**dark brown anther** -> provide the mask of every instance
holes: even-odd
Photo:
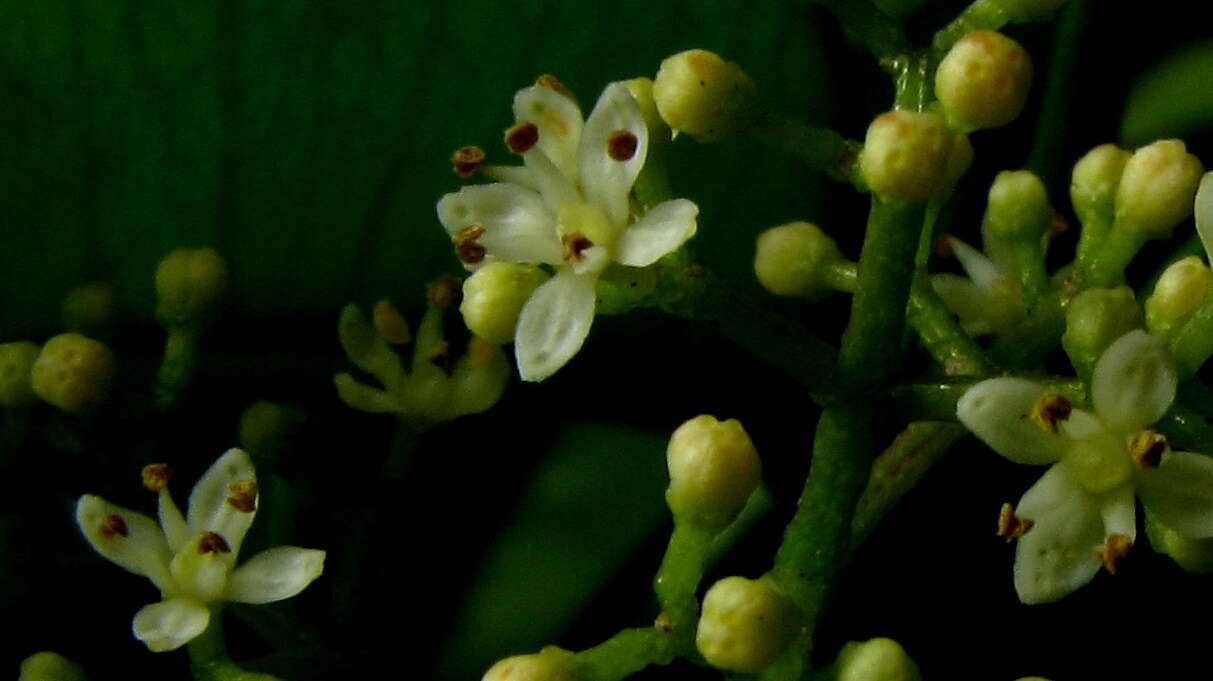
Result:
[[[1050,220],[1049,232],[1050,236],[1056,236],[1064,233],[1069,230],[1069,223],[1064,216],[1054,212]]]
[[[507,130],[505,134],[505,142],[508,148],[513,152],[518,154],[522,154],[528,151],[538,142],[539,134],[538,128],[535,124],[523,121],[516,124]]]
[[[933,245],[933,253],[937,258],[944,259],[950,258],[954,256],[954,251],[951,244],[951,237],[947,235],[941,235],[935,238]]]
[[[426,359],[429,363],[443,371],[448,376],[452,376],[455,366],[455,359],[450,350],[448,343],[444,342],[436,344],[433,349],[427,354]]]
[[[471,145],[460,148],[455,151],[451,159],[453,171],[459,176],[465,178],[470,178],[477,172],[486,155],[484,151],[477,146]]]
[[[426,291],[427,300],[430,305],[440,308],[445,308],[459,303],[462,295],[462,282],[458,279],[451,277],[442,277],[429,284]]]
[[[638,138],[627,130],[616,130],[609,134],[607,141],[607,151],[609,156],[614,160],[622,162],[632,159],[635,155],[638,147]]]
[[[389,301],[385,299],[379,301],[374,305],[372,314],[373,324],[378,336],[388,343],[395,345],[407,343],[411,340],[411,332],[407,321],[395,306]]]
[[[1124,558],[1132,547],[1133,541],[1126,535],[1114,533],[1107,535],[1104,544],[1095,548],[1095,554],[1104,568],[1111,574],[1115,575],[1119,564]]]
[[[538,77],[535,82],[535,85],[548,88],[570,99],[575,101],[573,94],[558,78],[550,74],[545,74]]]
[[[227,553],[231,550],[229,544],[222,536],[214,532],[208,531],[201,534],[198,543],[198,554],[219,553]]]
[[[232,483],[229,487],[229,496],[226,500],[227,503],[240,512],[249,513],[253,512],[256,508],[258,489],[257,483],[253,480],[241,480]]]
[[[128,528],[124,520],[121,516],[114,514],[109,514],[102,519],[99,531],[100,535],[106,539],[111,539],[118,536],[123,537],[129,536]]]
[[[162,463],[148,465],[143,468],[141,474],[143,484],[148,491],[158,492],[165,488],[172,474],[170,467]]]
[[[1171,449],[1165,437],[1160,433],[1151,429],[1146,429],[1135,435],[1130,444],[1130,453],[1133,460],[1141,470],[1155,469],[1160,465],[1162,456]]]
[[[1019,518],[1015,515],[1013,506],[1009,503],[1004,503],[1001,508],[998,519],[998,524],[996,536],[1004,537],[1008,543],[1019,537],[1023,536],[1027,532],[1034,526],[1034,521],[1026,519]]]
[[[476,241],[485,231],[485,227],[478,225],[471,225],[458,231],[453,239],[457,256],[461,262],[468,264],[477,264],[483,261],[486,255],[486,249]]]
[[[563,259],[567,262],[583,260],[583,252],[595,244],[579,232],[562,236],[562,243],[564,248]]]
[[[1059,431],[1059,423],[1068,419],[1073,409],[1072,404],[1062,395],[1055,393],[1046,393],[1040,397],[1032,407],[1031,416],[1032,420],[1043,429],[1056,435]]]

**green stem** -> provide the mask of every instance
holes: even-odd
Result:
[[[625,629],[598,645],[576,654],[578,678],[584,681],[619,681],[653,664],[669,664],[679,653],[672,644],[673,638],[658,627]]]
[[[1049,65],[1042,106],[1035,125],[1032,145],[1026,166],[1041,178],[1046,186],[1056,186],[1067,178],[1059,176],[1058,170],[1066,167],[1062,155],[1068,152],[1063,138],[1071,128],[1068,124],[1071,112],[1072,86],[1078,76],[1080,50],[1076,48],[1088,23],[1091,3],[1084,0],[1070,0],[1068,11],[1062,13],[1056,29],[1051,61]]]
[[[886,66],[894,75],[895,85],[894,108],[899,110],[922,111],[933,98],[933,85],[931,81],[934,71],[933,65],[926,53],[913,53],[898,56],[887,61]]]
[[[708,570],[734,546],[738,540],[746,534],[753,525],[770,511],[774,504],[773,498],[765,486],[760,486],[750,497],[736,519],[727,527],[714,537],[704,562],[704,571]]]
[[[936,33],[932,42],[932,51],[940,58],[964,35],[975,30],[998,30],[1011,20],[1002,5],[1005,0],[976,0],[964,10],[951,22]]]
[[[166,410],[173,408],[180,402],[193,379],[199,353],[200,333],[192,327],[170,326],[167,330],[167,335],[163,359],[159,368],[153,401],[153,409]]]
[[[668,616],[671,628],[671,634],[682,647],[693,648],[693,638],[698,615],[698,605],[696,591],[703,576],[704,567],[712,545],[713,532],[685,523],[676,523],[661,565],[654,580],[654,589],[663,613]]]
[[[1051,350],[1056,347],[1065,329],[1065,315],[1061,292],[1055,291],[1041,297],[1035,306],[1030,308],[1027,320],[1006,333],[999,335],[989,349],[987,355],[995,365],[1010,368],[1026,369],[1034,366]]]
[[[858,267],[856,263],[843,260],[830,265],[825,270],[823,278],[827,286],[841,292],[852,293],[856,290]]]
[[[825,172],[834,179],[855,184],[857,179],[855,163],[861,146],[858,142],[847,139],[831,129],[812,126],[797,120],[769,112],[761,118],[751,132],[757,141],[773,149],[787,153],[798,158],[811,168]]]
[[[244,670],[232,661],[226,650],[220,612],[213,612],[207,627],[202,633],[187,644],[187,648],[191,671],[198,681],[258,681],[262,681],[268,678],[264,675],[253,674]]]
[[[1193,376],[1213,353],[1213,298],[1207,298],[1187,322],[1173,334],[1169,344],[1179,369],[1181,380]]]
[[[1119,228],[1114,223],[1110,232],[1095,251],[1087,267],[1077,271],[1079,288],[1098,287],[1113,287],[1124,283],[1124,271],[1143,246],[1147,240],[1135,234]]]
[[[919,273],[914,279],[908,305],[907,320],[917,333],[927,350],[948,376],[981,376],[989,373],[990,368],[982,350],[972,338],[961,329],[952,313],[935,292],[927,275]]]
[[[1112,216],[1097,212],[1092,214],[1081,224],[1074,262],[1075,272],[1084,272],[1090,269],[1098,252],[1111,230],[1112,222]]]

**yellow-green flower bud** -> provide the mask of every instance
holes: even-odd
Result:
[[[32,389],[42,400],[67,412],[79,412],[92,408],[106,399],[116,371],[116,362],[109,348],[100,342],[75,333],[65,333],[52,338],[44,345],[31,370]]]
[[[1110,221],[1113,211],[1115,197],[1127,162],[1132,154],[1128,152],[1110,143],[1097,146],[1082,157],[1073,167],[1070,191],[1072,205],[1079,221],[1085,225],[1097,220]]]
[[[0,344],[0,406],[9,407],[20,407],[31,406],[39,400],[32,387],[32,368],[40,352],[39,345],[28,341],[18,341]]]
[[[746,673],[756,673],[770,665],[790,642],[798,627],[799,619],[794,607],[768,577],[752,580],[737,575],[718,580],[705,594],[696,635],[696,647],[710,664],[724,670]]]
[[[1207,298],[1213,284],[1213,271],[1197,256],[1189,256],[1174,263],[1165,270],[1157,282],[1153,291],[1145,303],[1146,328],[1153,334],[1163,337],[1168,337],[1186,323]]]
[[[88,334],[106,333],[114,324],[119,306],[119,296],[115,285],[105,281],[95,281],[79,285],[70,290],[61,303],[61,319],[63,327],[67,330]]]
[[[576,681],[583,676],[579,674],[572,652],[553,646],[547,646],[537,653],[513,656],[499,661],[488,670],[481,681]]]
[[[654,147],[670,140],[672,136],[670,127],[661,116],[653,93],[654,87],[653,80],[643,77],[626,80],[624,84],[637,102],[649,133],[649,142],[650,154]]]
[[[845,645],[839,654],[836,664],[836,681],[920,681],[921,677],[918,667],[898,642],[888,638],[874,638],[863,642],[851,642]]]
[[[1127,285],[1114,288],[1092,288],[1084,290],[1071,300],[1066,313],[1066,329],[1062,338],[1062,345],[1079,375],[1084,378],[1089,377],[1097,360],[1113,342],[1128,332],[1142,327],[1142,315],[1132,290]]]
[[[157,316],[165,326],[184,326],[195,325],[205,322],[226,289],[228,274],[227,264],[215,250],[208,248],[196,249],[180,248],[169,253],[158,265],[155,278],[155,286],[158,298]]]
[[[1000,127],[1013,121],[1022,110],[1030,88],[1032,77],[1032,63],[1029,55],[1017,42],[995,31],[979,30],[968,33],[955,43],[940,63],[935,75],[935,93],[949,121],[955,126],[964,130]]]
[[[666,493],[667,503],[677,519],[708,529],[718,529],[730,523],[761,482],[761,463],[752,442],[739,421],[732,419],[722,422],[709,415],[700,415],[683,423],[671,436],[667,449],[667,463],[671,482]]]
[[[1161,523],[1147,509],[1145,526],[1151,547],[1157,552],[1169,556],[1185,571],[1201,574],[1213,573],[1213,538],[1196,538],[1185,536]]]
[[[18,681],[84,681],[88,678],[81,666],[56,653],[49,651],[44,651],[33,654],[21,662]]]
[[[504,344],[512,341],[522,307],[537,287],[549,277],[544,271],[532,265],[504,262],[492,262],[483,266],[463,282],[463,299],[460,309],[466,326],[473,334],[493,343]]]
[[[663,60],[653,85],[653,96],[662,118],[675,130],[689,134],[701,142],[711,142],[733,136],[752,122],[756,114],[755,96],[756,86],[750,78],[737,64],[727,62],[715,53],[700,49],[693,49],[676,54]]]
[[[1116,225],[1139,235],[1144,239],[1168,239],[1177,223],[1192,215],[1195,195],[1203,172],[1201,161],[1187,151],[1181,140],[1161,140],[1139,149],[1127,160],[1115,198],[1115,219]]]
[[[940,115],[929,112],[889,111],[876,117],[869,126],[858,162],[861,176],[873,193],[888,199],[915,201],[925,200],[946,187],[953,135]]]
[[[814,224],[798,221],[768,229],[758,236],[754,267],[757,278],[763,287],[775,295],[799,297],[815,301],[833,290],[827,281],[827,269],[842,260],[843,256],[834,240]]]
[[[999,172],[989,190],[987,209],[984,217],[985,227],[990,237],[1006,241],[1037,242],[1050,230],[1054,213],[1043,184],[1035,174],[1027,170]]]

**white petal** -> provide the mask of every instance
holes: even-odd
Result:
[[[1127,484],[1111,492],[1100,495],[1101,503],[1100,511],[1104,529],[1105,535],[1116,534],[1124,535],[1132,541],[1136,541],[1136,504],[1132,485]]]
[[[554,211],[558,211],[559,207],[567,203],[581,202],[581,198],[572,182],[548,157],[543,151],[537,147],[524,154],[524,159],[535,183],[536,188],[540,193],[548,207]]]
[[[518,90],[513,101],[513,110],[517,122],[529,122],[535,124],[539,132],[537,146],[562,172],[570,182],[576,179],[576,156],[578,143],[582,135],[583,121],[579,107],[572,99],[548,87],[536,85]]]
[[[371,413],[387,413],[400,411],[400,405],[396,397],[380,389],[359,383],[349,374],[343,373],[334,376],[334,383],[339,397],[345,404],[354,409]]]
[[[504,261],[555,264],[561,262],[562,248],[557,234],[554,216],[538,193],[515,184],[495,183],[463,187],[460,191],[444,195],[437,205],[439,219],[452,238],[465,227],[479,225],[486,230],[476,241],[492,256]]]
[[[693,202],[683,199],[664,202],[654,207],[639,221],[625,229],[620,239],[615,261],[625,265],[639,267],[647,266],[677,249],[696,233],[698,208]]]
[[[255,480],[255,472],[248,454],[237,448],[232,448],[219,458],[203,475],[192,490],[189,501],[187,519],[191,534],[195,536],[205,531],[214,532],[222,536],[229,546],[233,555],[237,554],[244,537],[255,516],[255,501],[253,511],[242,511],[229,501],[233,496],[232,484]]]
[[[626,224],[629,213],[628,194],[644,163],[647,153],[648,132],[639,107],[626,85],[617,82],[607,86],[586,123],[577,153],[578,171],[582,189],[588,201],[602,205],[612,222],[619,225]],[[613,134],[621,131],[628,133],[636,138],[635,153],[627,160],[615,160],[608,152],[608,142]]]
[[[284,546],[270,549],[259,553],[233,572],[229,584],[226,599],[231,601],[258,604],[282,600],[298,594],[322,573],[325,556],[325,551]]]
[[[932,287],[942,300],[947,308],[956,315],[962,324],[968,326],[981,321],[985,324],[972,331],[966,328],[966,332],[974,336],[990,332],[987,318],[990,308],[990,297],[987,291],[978,286],[968,278],[949,273],[939,273],[930,275]]]
[[[978,286],[984,288],[990,288],[996,280],[1004,276],[994,263],[982,253],[954,237],[948,237],[947,241],[953,253],[970,279]]]
[[[1213,170],[1203,176],[1195,197],[1195,207],[1194,211],[1196,228],[1206,252],[1209,258],[1213,258]]]
[[[1163,456],[1159,468],[1142,472],[1139,477],[1137,492],[1143,503],[1161,523],[1183,535],[1191,537],[1213,537],[1213,460],[1201,454],[1186,452],[1169,452]]]
[[[1033,526],[1018,541],[1014,571],[1015,587],[1021,601],[1027,604],[1050,602],[1061,598],[1088,583],[1101,568],[1094,549],[1103,543],[1105,536],[1099,500],[1083,491],[1065,472],[1062,466],[1052,466],[1023,497],[1014,512],[1018,518],[1033,521]]]
[[[1033,405],[1047,391],[1039,384],[1022,378],[1002,377],[980,382],[968,390],[957,402],[957,415],[960,421],[979,438],[1005,458],[1018,463],[1042,465],[1057,461],[1066,449],[1068,439],[1048,432],[1035,423],[1030,416]]]
[[[234,554],[229,551],[203,550],[200,544],[204,541],[210,542],[210,538],[201,534],[194,537],[173,558],[170,565],[170,570],[177,588],[176,593],[187,595],[202,603],[213,603],[221,601],[226,590],[228,575],[234,562]]]
[[[515,353],[520,375],[526,381],[541,381],[553,374],[576,354],[587,336],[594,317],[596,276],[590,275],[578,275],[567,269],[561,269],[555,276],[535,290],[521,311],[515,339]]]
[[[152,652],[162,652],[174,650],[187,643],[202,633],[208,626],[210,613],[207,607],[192,599],[184,598],[175,598],[143,607],[134,617],[133,626],[134,636],[145,643]]]
[[[177,505],[172,498],[166,486],[158,494],[158,514],[161,528],[164,533],[170,552],[175,554],[190,540],[190,533],[185,518]]]
[[[149,577],[159,588],[163,589],[173,584],[168,570],[170,555],[162,529],[150,518],[145,515],[112,504],[95,495],[84,495],[77,501],[76,520],[86,539],[99,554],[133,573]],[[117,517],[121,522],[114,521],[112,517]]]
[[[480,168],[481,174],[498,182],[513,184],[538,192],[539,188],[536,180],[531,170],[524,166],[485,165]]]
[[[1126,334],[1113,343],[1100,357],[1093,371],[1091,382],[1092,401],[1100,418],[1123,433],[1131,434],[1156,422],[1169,408],[1175,397],[1178,378],[1174,363],[1164,341],[1141,330],[1135,330]]]

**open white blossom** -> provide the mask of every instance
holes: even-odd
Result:
[[[471,268],[492,260],[549,265],[555,274],[532,293],[521,311],[513,340],[520,374],[524,380],[541,381],[554,373],[575,355],[587,336],[595,314],[597,277],[611,264],[644,268],[677,249],[696,232],[697,206],[685,198],[662,202],[637,219],[633,216],[629,193],[647,157],[648,133],[639,105],[623,82],[609,84],[585,122],[575,101],[555,88],[541,84],[522,89],[515,96],[513,107],[517,123],[507,132],[506,143],[524,158],[524,167],[485,167],[484,172],[500,182],[467,187],[444,196],[438,203],[438,217],[454,241],[461,260]]]
[[[97,496],[83,495],[77,503],[76,519],[85,537],[100,554],[127,570],[148,577],[161,591],[161,601],[141,607],[133,621],[133,634],[155,652],[175,650],[204,632],[212,616],[228,601],[259,604],[277,601],[296,595],[322,573],[325,551],[285,546],[267,549],[235,568],[239,548],[256,513],[258,494],[252,462],[244,451],[232,448],[217,460],[194,486],[189,499],[188,512],[184,517],[167,490],[168,468],[157,464],[144,469],[145,485],[159,493],[159,525],[147,516],[112,504]]]
[[[1026,319],[1027,311],[1021,284],[1015,275],[1007,254],[992,252],[989,256],[953,237],[947,237],[946,242],[949,250],[956,258],[967,276],[945,273],[932,274],[930,278],[933,288],[950,310],[956,314],[964,331],[974,337],[991,333],[1007,331]]]
[[[1136,538],[1134,494],[1162,524],[1188,537],[1213,537],[1213,459],[1200,454],[1170,450],[1162,436],[1148,427],[1164,414],[1174,400],[1178,374],[1163,340],[1136,329],[1116,340],[1097,361],[1089,387],[1094,413],[1073,407],[1061,396],[1028,379],[1005,377],[982,381],[967,391],[957,403],[960,422],[1001,455],[1013,462],[1052,466],[1026,493],[1015,509],[1005,508],[999,531],[1018,540],[1014,573],[1016,590],[1023,603],[1041,603],[1059,599],[1089,582],[1102,565],[1112,571]]]

